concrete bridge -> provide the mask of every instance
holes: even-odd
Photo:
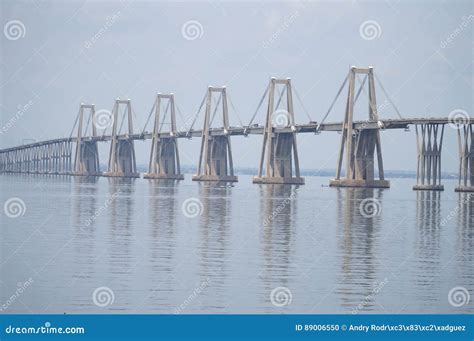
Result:
[[[389,129],[406,129],[414,125],[417,138],[417,182],[413,190],[444,190],[441,180],[441,158],[445,124],[453,125],[457,130],[459,150],[459,181],[456,191],[474,192],[474,160],[473,117],[419,118],[403,118],[376,76],[372,67],[365,68],[351,67],[329,109],[320,122],[296,123],[293,102],[294,90],[290,79],[271,79],[249,124],[233,127],[229,125],[229,99],[226,87],[209,87],[191,124],[178,128],[176,121],[176,107],[174,94],[157,94],[144,128],[141,132],[136,132],[133,127],[131,100],[115,100],[112,111],[97,110],[93,104],[81,104],[72,133],[69,137],[37,142],[0,150],[0,173],[52,174],[82,176],[139,177],[136,166],[134,141],[151,139],[151,146],[148,172],[142,176],[147,178],[180,180],[184,178],[180,170],[178,139],[200,137],[201,145],[197,171],[192,180],[236,182],[238,178],[234,175],[231,141],[233,136],[264,135],[258,173],[252,182],[264,184],[304,184],[304,179],[300,175],[297,135],[301,133],[341,132],[341,139],[335,177],[329,186],[389,188],[390,184],[384,174],[380,132]],[[400,118],[394,119],[380,119],[375,93],[376,83],[385,95],[388,104],[392,105]],[[347,92],[345,113],[343,122],[326,122],[337,100],[345,88]],[[366,120],[354,120],[355,105],[362,93],[366,93],[368,113]],[[98,143],[110,143],[107,171],[100,170]],[[267,105],[265,124],[260,125],[253,122],[259,109],[263,104]],[[204,126],[200,129],[194,129],[194,124],[204,107]],[[151,131],[145,130],[152,116],[153,127]],[[216,127],[212,124],[216,118],[221,119],[221,124]],[[167,118],[169,131],[161,131]],[[103,134],[98,134],[97,130],[103,130]]]

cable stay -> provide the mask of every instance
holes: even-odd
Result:
[[[217,112],[219,106],[222,99],[222,93],[220,93],[216,104],[215,99],[214,100],[213,98],[215,107],[214,110],[213,115],[210,121],[209,126],[211,126],[213,122]]]
[[[157,98],[156,98],[151,109],[146,121],[143,129],[141,133],[141,135],[144,135],[145,131],[146,128],[153,113],[156,107],[157,103]]]
[[[202,100],[199,108],[195,115],[192,123],[189,129],[186,133],[186,136],[189,137],[189,133],[190,133],[199,115],[206,100],[207,96],[207,90]]]
[[[115,101],[114,104],[113,108],[111,112],[112,117],[110,118],[113,119],[113,113],[115,112],[117,105],[117,101]],[[107,130],[107,127],[106,127],[103,132],[102,135],[102,139],[106,138],[105,137],[105,134]]]
[[[169,100],[165,109],[164,112],[161,124],[158,132],[161,132],[163,126],[169,110],[170,108],[170,106],[171,100]]]
[[[322,120],[318,124],[316,130],[316,132],[319,132],[321,124],[323,124],[326,119],[330,113],[334,106],[337,100],[345,86],[349,78],[349,74],[347,74],[346,77],[337,93],[328,110]]]
[[[260,100],[256,110],[255,111],[247,127],[249,127],[252,125],[253,121],[255,118],[266,97],[268,93],[270,88],[270,84],[268,84],[266,89],[261,99]],[[244,129],[244,135],[246,135],[246,129]]]
[[[385,95],[387,99],[394,109],[399,117],[399,118],[403,119],[403,118],[398,109],[394,103],[391,99],[390,97],[383,86],[377,75],[374,72],[374,76],[381,89]]]
[[[310,122],[312,121],[311,115],[310,117],[308,110],[305,107],[302,100],[301,99],[297,91],[296,87],[293,86],[293,89],[296,96],[296,98],[300,104],[303,110]]]
[[[79,118],[81,108],[80,110],[79,108],[79,111],[76,116],[75,122],[72,129],[70,134],[69,137],[70,138],[71,138],[77,125]]]
[[[229,102],[231,108],[235,114],[239,122],[241,127],[243,127],[243,123],[239,115],[238,114],[237,109],[236,111],[234,104],[233,106],[233,102],[232,102],[230,97],[228,93],[227,96],[227,98]]]

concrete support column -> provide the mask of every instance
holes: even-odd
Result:
[[[291,80],[289,79],[278,79],[272,78],[269,87],[267,112],[263,140],[263,144],[259,168],[258,176],[253,178],[253,183],[264,184],[304,184],[304,178],[300,177],[299,162],[296,139],[296,133],[294,113]],[[283,86],[283,90],[277,99],[275,97],[278,85]],[[280,109],[280,103],[286,93],[286,104]],[[265,162],[265,173],[263,172],[264,166]]]
[[[35,146],[34,148],[33,146],[33,166],[32,173],[36,174],[39,173],[40,161],[40,148],[39,146]]]
[[[139,174],[136,169],[136,162],[134,146],[134,141],[129,136],[133,134],[132,114],[131,101],[129,100],[123,100],[117,99],[112,112],[113,122],[112,134],[111,138],[112,138],[109,155],[108,170],[102,175],[109,177],[125,177],[138,178]],[[126,118],[128,122],[128,131],[125,135],[125,138],[119,139],[120,132],[118,131],[119,111],[121,105],[125,105],[124,119]]]
[[[194,181],[212,181],[237,182],[238,178],[234,175],[229,128],[229,123],[226,87],[209,87],[207,93],[205,117],[200,154],[197,173],[192,179]],[[222,135],[215,135],[211,134],[211,123],[216,114],[222,101],[221,111],[222,110],[223,127],[224,129]],[[212,104],[212,96],[213,92],[219,94],[219,98],[214,110],[211,118]]]
[[[365,79],[356,93],[355,84],[357,74],[365,74],[368,81],[368,122],[379,122],[377,109],[373,68],[359,68],[352,66],[349,72],[348,79],[348,96],[346,104],[346,112],[343,124],[342,137],[339,154],[335,179],[330,181],[330,186],[341,187],[390,188],[390,183],[384,177],[384,172],[380,136],[380,126],[371,129],[367,128],[357,129],[353,128],[355,101],[358,97],[365,84]],[[376,151],[378,170],[378,179],[375,178],[375,153]],[[346,164],[345,171],[345,177],[342,177],[342,167],[344,159]]]
[[[86,110],[88,110],[87,126],[92,121],[91,128],[92,138],[98,137],[95,123],[97,119],[94,104],[89,105],[81,104],[78,116],[78,130],[77,134],[73,176],[74,175],[79,176],[96,176],[101,175],[99,160],[97,141],[92,139],[88,139],[84,135],[88,127],[83,127]],[[67,149],[64,156],[67,163]]]
[[[474,124],[470,123],[458,128],[458,133],[459,153],[460,157],[459,172],[459,180],[458,185],[455,189],[456,192],[474,192],[474,143],[473,132]]]
[[[155,179],[168,179],[181,180],[185,177],[181,174],[178,147],[176,121],[174,95],[172,94],[158,94],[154,104],[155,114],[154,126],[152,136],[152,142],[148,173],[144,174],[144,178]],[[160,130],[169,111],[170,117],[170,128],[171,130],[169,136],[164,136],[160,137]],[[161,111],[161,107],[163,101],[167,101],[167,106],[162,118]]]
[[[417,184],[413,186],[413,190],[430,190],[443,191],[444,187],[441,183],[441,155],[444,130],[444,124],[427,123],[423,124],[415,125],[417,144]]]

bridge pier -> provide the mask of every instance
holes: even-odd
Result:
[[[253,183],[260,184],[304,184],[304,179],[300,175],[299,163],[296,139],[296,134],[293,103],[291,79],[278,79],[272,78],[270,81],[268,97],[268,103],[265,128],[264,129],[263,143],[258,175],[253,178]],[[275,106],[275,95],[278,85],[283,85],[283,90]],[[279,105],[286,91],[286,108],[279,110]],[[265,174],[263,174],[263,167],[266,159]],[[289,133],[286,128],[292,127]],[[293,168],[294,166],[295,176],[293,176]]]
[[[144,178],[153,179],[164,179],[181,180],[185,177],[181,174],[178,147],[178,143],[176,135],[177,130],[176,127],[175,104],[173,94],[158,94],[154,105],[155,109],[155,115],[154,126],[152,136],[152,145],[150,155],[149,168],[148,173],[144,174]],[[170,127],[171,131],[169,136],[164,137],[160,137],[160,128],[165,120],[164,116],[160,122],[161,106],[161,100],[168,100],[168,104],[170,111],[170,119],[171,123]],[[163,114],[166,116],[167,112]]]
[[[112,137],[109,155],[108,169],[107,172],[102,174],[103,176],[110,177],[121,177],[138,178],[139,174],[136,169],[136,161],[134,147],[134,140],[129,136],[133,134],[131,100],[123,100],[117,99],[112,111],[113,123],[111,138]],[[128,126],[128,133],[126,139],[118,139],[119,134],[118,127],[118,118],[119,109],[121,104],[125,104],[124,120],[127,116]]]
[[[89,109],[89,117],[87,122],[92,121],[92,137],[97,137],[97,131],[95,123],[96,121],[95,108],[94,104],[89,105],[81,104],[79,112],[78,123],[78,130],[77,135],[74,168],[73,175],[80,176],[97,176],[101,175],[99,160],[97,141],[93,140],[84,140],[85,136],[83,136],[84,111]],[[85,130],[87,131],[87,125]]]
[[[57,159],[58,149],[58,145],[57,143],[53,143],[48,146],[48,155],[49,159],[48,170],[48,174],[59,174],[57,167],[58,165]]]
[[[417,144],[417,184],[413,186],[413,190],[424,190],[443,191],[444,187],[441,183],[441,155],[444,130],[444,124],[432,123],[425,123],[423,124],[415,125]],[[420,125],[421,135],[418,128],[418,127]]]
[[[62,144],[61,153],[61,174],[67,175],[71,175],[72,171],[72,143],[71,141],[67,141]]]
[[[474,124],[466,124],[458,129],[458,138],[460,159],[459,172],[459,181],[458,185],[455,189],[456,192],[474,192],[474,141],[473,132]]]
[[[226,87],[208,87],[205,116],[201,147],[199,160],[197,174],[192,177],[192,181],[210,181],[237,182],[238,178],[234,175],[230,136],[229,131],[229,123]],[[222,102],[222,110],[223,126],[224,130],[222,135],[217,135],[211,134],[211,124],[219,107],[220,102]],[[212,99],[212,93],[217,93],[220,95],[211,119]]]
[[[390,188],[390,182],[384,178],[384,172],[379,129],[383,127],[354,129],[353,121],[355,101],[363,88],[365,81],[361,85],[356,96],[355,89],[356,74],[365,74],[368,80],[369,116],[369,121],[379,122],[376,100],[374,75],[372,67],[366,68],[351,67],[348,77],[349,83],[348,88],[348,96],[346,106],[346,112],[342,132],[342,138],[339,153],[336,175],[336,178],[330,181],[330,186],[335,187],[354,187],[377,188]],[[377,151],[378,179],[375,179],[375,161],[374,154]],[[342,165],[344,157],[346,162],[345,177],[341,179]]]
[[[41,150],[41,146],[37,146],[33,147],[33,153],[34,157],[33,162],[33,168],[32,173],[35,174],[39,174],[40,170],[41,162],[40,154]]]

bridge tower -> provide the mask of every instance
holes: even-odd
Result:
[[[176,120],[174,94],[161,94],[159,93],[156,98],[154,105],[155,113],[154,126],[152,136],[152,142],[148,173],[144,174],[144,178],[157,179],[170,179],[181,180],[185,178],[181,173],[180,168],[180,164],[178,148]],[[165,111],[163,117],[161,117],[161,110],[162,102],[167,101],[170,115],[170,131],[169,135],[160,136],[160,129],[164,122],[168,110]]]
[[[112,126],[111,142],[108,165],[108,171],[102,175],[109,177],[131,177],[136,178],[140,176],[136,169],[136,160],[135,156],[134,143],[132,138],[133,130],[131,100],[124,100],[116,99],[112,112],[112,117],[113,121]],[[126,118],[128,125],[128,131],[124,136],[120,136],[120,129]],[[120,105],[124,105],[124,112],[120,127],[118,126]]]
[[[458,138],[460,159],[459,172],[459,181],[458,185],[455,189],[456,192],[474,192],[474,135],[473,137],[474,123],[470,123],[462,126],[463,127],[458,127]]]
[[[97,141],[93,139],[88,139],[83,135],[87,130],[87,126],[90,121],[92,121],[92,138],[96,138],[97,136],[96,121],[97,123],[96,113],[94,104],[89,105],[81,104],[79,112],[76,148],[73,175],[96,176],[101,175],[100,168],[98,150]],[[83,133],[84,115],[85,110],[89,110],[88,120],[84,131]]]
[[[432,123],[424,123],[415,125],[417,144],[417,184],[413,186],[413,190],[428,190],[443,191],[444,187],[441,183],[441,155],[444,130],[444,124]],[[421,129],[417,129],[419,125]]]
[[[227,97],[226,87],[210,87],[208,89],[206,99],[206,106],[204,124],[197,174],[192,177],[192,181],[212,181],[237,182],[238,178],[234,175],[230,136]],[[213,134],[211,130],[211,124],[220,106],[220,102],[222,102],[221,110],[222,108],[223,129],[222,133],[217,134]],[[220,95],[211,117],[212,103],[212,95],[215,93]]]
[[[271,78],[268,90],[268,104],[263,139],[263,143],[258,175],[253,178],[253,183],[262,184],[304,184],[304,179],[300,175],[299,163],[296,139],[296,134],[292,91],[292,87],[290,78],[284,79]],[[275,99],[278,85],[283,86],[283,90],[275,105]],[[282,97],[286,92],[286,107],[280,109],[279,107]],[[264,175],[263,173],[264,163],[266,159]],[[293,176],[293,169],[294,167],[295,176]]]
[[[356,95],[355,90],[356,74],[363,74],[367,75],[368,83],[368,122],[379,122],[376,99],[373,67],[363,68],[351,66],[348,77],[348,96],[346,104],[346,111],[342,131],[342,138],[339,153],[335,180],[330,180],[330,186],[341,187],[390,188],[390,182],[384,178],[384,174],[380,136],[380,129],[384,127],[380,123],[376,127],[368,124],[359,129],[354,129],[353,119],[355,102],[364,86],[365,79]],[[375,179],[375,169],[374,154],[376,150],[378,169],[378,179]],[[341,178],[343,159],[346,161],[345,173],[345,177]]]

